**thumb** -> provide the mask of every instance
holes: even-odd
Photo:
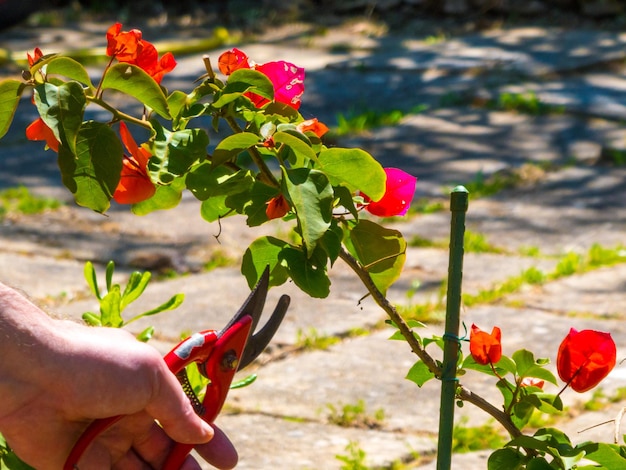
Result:
[[[169,437],[180,443],[195,444],[205,443],[211,440],[214,434],[213,428],[196,414],[187,396],[176,378],[163,363],[163,367],[158,375],[153,398],[146,407],[146,411],[161,424],[163,429]]]

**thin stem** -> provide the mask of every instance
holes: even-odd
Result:
[[[92,98],[91,101],[96,104],[100,106],[113,114],[115,120],[123,120],[137,125],[145,128],[149,130],[153,130],[151,124],[147,121],[140,119],[134,117],[118,110],[101,99],[99,98]]]
[[[513,439],[522,435],[522,433],[511,420],[509,415],[494,406],[478,395],[477,395],[470,390],[460,385],[457,390],[458,397],[463,400],[473,404],[490,415],[500,423],[507,431],[511,437]]]
[[[103,73],[98,85],[95,95],[96,98],[101,99],[101,95],[102,91],[101,88],[104,77],[111,66],[115,57],[113,55],[104,69]]]
[[[375,285],[369,274],[360,264],[357,260],[342,247],[339,256],[357,275],[361,280],[376,303],[383,309],[398,328],[414,353],[425,363],[428,368],[436,377],[440,378],[442,373],[441,369],[436,362],[424,348],[413,334],[410,328],[394,307]],[[457,390],[457,395],[460,399],[473,404],[481,409],[490,415],[500,423],[507,431],[512,439],[523,435],[511,420],[509,415],[494,406],[481,397],[462,385],[458,385]]]
[[[418,340],[413,334],[410,328],[394,307],[375,285],[369,274],[354,257],[350,254],[342,247],[339,255],[359,277],[375,301],[387,314],[391,320],[399,329],[401,333],[408,343],[412,350],[426,365],[431,372],[437,377],[441,377],[441,368],[437,365],[435,360],[427,353]]]
[[[270,186],[281,187],[278,181],[265,163],[255,146],[248,149],[248,150],[251,157],[256,166],[259,168],[261,180]],[[234,132],[239,133],[244,132],[233,117],[229,116],[224,116],[224,118]]]

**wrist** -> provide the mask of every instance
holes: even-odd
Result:
[[[0,397],[0,431],[2,427],[3,419],[32,399],[37,394],[41,392],[38,383],[47,380],[54,380],[54,377],[41,377],[42,371],[48,370],[44,366],[54,359],[49,346],[56,336],[55,329],[55,321],[16,291],[0,283]]]

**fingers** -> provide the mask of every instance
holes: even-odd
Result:
[[[224,432],[214,425],[214,438],[208,443],[196,446],[196,451],[208,462],[217,468],[225,470],[234,468],[237,464],[238,460],[238,455],[234,446]]]

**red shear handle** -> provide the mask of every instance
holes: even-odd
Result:
[[[217,418],[223,406],[247,342],[252,325],[252,317],[246,315],[229,328],[218,340],[211,354],[210,360],[205,363],[206,371],[206,377],[211,380],[207,386],[203,402],[206,411],[200,417],[210,424]],[[195,446],[176,442],[164,465],[162,470],[179,470],[187,456]]]
[[[111,426],[124,417],[124,414],[112,417],[93,421],[83,433],[73,448],[66,460],[63,470],[75,470],[78,468],[77,464],[82,455],[93,440]]]

